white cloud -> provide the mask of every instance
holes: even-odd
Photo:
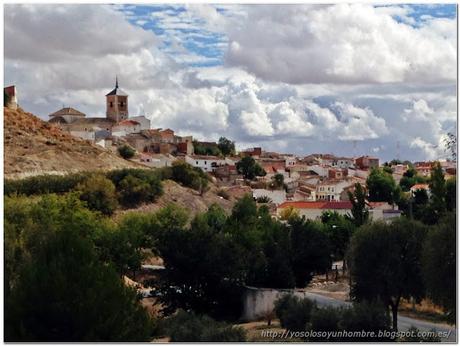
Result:
[[[379,83],[398,82],[422,82],[433,83],[443,81],[455,81],[456,71],[456,19],[431,19],[418,28],[396,21],[388,9],[376,8],[370,5],[362,4],[349,5],[340,4],[331,6],[295,6],[273,5],[249,7],[247,20],[238,25],[234,25],[228,34],[230,43],[226,58],[227,63],[232,66],[240,66],[262,78],[290,83],[354,83],[375,82]]]
[[[122,15],[109,6],[87,5],[6,5],[5,13],[5,82],[18,85],[20,104],[27,110],[43,116],[59,109],[63,105],[75,107],[91,116],[103,116],[105,112],[105,95],[113,86],[115,74],[119,75],[121,87],[130,94],[130,111],[133,116],[144,112],[151,118],[153,127],[170,127],[182,135],[191,134],[200,139],[214,140],[223,135],[236,140],[239,148],[261,145],[266,149],[303,154],[320,151],[348,155],[353,152],[352,141],[358,141],[359,153],[370,154],[377,153],[386,159],[395,158],[396,140],[401,142],[402,157],[420,159],[431,158],[442,153],[439,144],[444,134],[455,129],[457,115],[455,85],[451,82],[430,84],[435,81],[450,80],[444,76],[452,72],[450,44],[454,36],[451,20],[426,19],[421,27],[415,28],[394,21],[393,16],[407,16],[408,10],[392,8],[383,10],[364,5],[322,6],[217,6],[187,7],[187,11],[174,20],[175,10],[156,11],[154,15],[177,41],[171,49],[159,49],[169,38],[134,26]],[[228,56],[230,64],[244,66],[216,66],[208,68],[193,68],[177,64],[176,61],[191,63],[203,62],[203,58],[184,49],[185,34],[177,34],[177,27],[196,29],[194,35],[208,37],[215,31],[228,35],[238,56]],[[415,44],[405,42],[410,38],[418,38],[423,32],[424,37]],[[54,33],[71,16],[73,23]],[[75,30],[81,26],[92,26],[93,30]],[[133,12],[127,15],[134,23],[137,15]],[[436,60],[438,70],[434,72],[432,66]],[[423,66],[424,72],[413,74]]]

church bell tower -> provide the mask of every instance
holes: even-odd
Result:
[[[116,76],[116,81],[115,88],[111,92],[106,95],[106,117],[116,122],[127,119],[129,115],[128,110],[128,94],[121,90],[118,85],[118,79]]]

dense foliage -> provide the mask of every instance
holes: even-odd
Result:
[[[147,341],[151,338],[152,325],[147,313],[138,303],[136,292],[124,285],[112,262],[105,259],[111,250],[105,246],[104,234],[116,226],[85,208],[83,204],[72,194],[62,197],[46,196],[34,201],[24,198],[5,198],[5,335],[7,341],[80,341]]]
[[[96,174],[89,177],[83,182],[78,185],[76,189],[80,194],[80,199],[86,202],[90,209],[102,212],[103,214],[110,215],[114,212],[118,205],[115,185],[108,179],[101,174]]]
[[[166,334],[170,336],[170,342],[242,342],[246,341],[246,333],[243,328],[233,326],[224,322],[218,322],[205,315],[197,315],[192,312],[188,313],[180,309],[177,314],[167,319],[165,323]]]
[[[236,163],[236,167],[239,173],[242,174],[245,179],[253,180],[255,177],[260,176],[264,176],[267,174],[266,173],[262,167],[257,163],[253,157],[249,156],[246,156]]]
[[[133,158],[136,152],[133,148],[128,145],[123,145],[117,148],[118,152],[122,158],[127,159]]]
[[[218,143],[218,147],[222,155],[227,156],[236,154],[235,153],[235,143],[229,139],[228,139],[225,137],[220,137]]]
[[[209,181],[209,176],[199,168],[191,166],[190,164],[183,162],[179,162],[177,161],[173,163],[172,169],[172,173],[171,178],[175,181],[183,185],[194,189],[202,193],[206,191],[208,187]]]
[[[360,227],[353,236],[350,249],[350,273],[352,280],[351,293],[356,301],[374,301],[376,298],[392,309],[393,317],[393,328],[397,330],[397,312],[401,298],[420,300],[424,294],[424,289],[421,262],[423,242],[428,228],[421,223],[404,219],[399,219],[390,224],[380,223],[373,223]]]
[[[355,303],[350,307],[343,307],[339,308],[331,307],[319,307],[309,299],[286,294],[280,297],[275,303],[275,312],[280,321],[282,327],[294,332],[300,332],[304,331],[317,332],[317,334],[311,333],[307,341],[340,341],[344,342],[359,341],[388,341],[388,338],[378,337],[379,331],[390,331],[390,321],[387,310],[383,305],[378,302],[368,303],[369,302]],[[342,331],[351,332],[375,332],[375,337],[349,337],[336,335],[335,337],[328,337],[323,334],[330,331],[338,332]]]
[[[443,307],[447,313],[449,321],[455,323],[456,311],[456,246],[457,242],[456,235],[456,213],[450,213],[441,219],[438,225],[433,226],[428,235],[423,250],[423,272],[428,296],[437,304]]]

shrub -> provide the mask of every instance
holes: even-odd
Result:
[[[119,202],[125,206],[132,207],[144,202],[153,202],[158,197],[162,195],[163,190],[160,178],[158,172],[153,170],[139,169],[122,169],[118,170],[114,170],[107,173],[107,176],[115,185],[119,194]]]
[[[174,316],[169,318],[165,328],[167,333],[170,337],[172,342],[241,342],[246,341],[245,331],[240,327],[235,327],[229,324],[222,322],[218,322],[205,315],[200,316],[196,315],[192,312],[188,313],[182,310],[181,310]]]
[[[273,201],[267,196],[261,196],[259,197],[255,200],[259,203],[270,203]]]
[[[375,332],[377,336],[380,331],[390,331],[390,319],[388,311],[383,304],[376,302],[371,303],[365,302],[355,303],[354,302],[353,307],[343,310],[342,317],[340,324],[341,328],[347,331],[358,331]],[[376,337],[367,339],[362,337],[355,340],[348,338],[347,341],[377,341]]]
[[[149,191],[151,186],[146,182],[138,178],[131,175],[127,175],[120,183],[119,188],[119,196],[121,204],[128,207],[133,207],[143,202],[149,201],[151,197]]]
[[[118,152],[122,158],[127,159],[129,159],[133,157],[134,156],[136,151],[131,147],[127,145],[123,145],[123,146],[118,147]]]
[[[172,168],[172,179],[177,182],[185,186],[192,188],[201,192],[206,190],[207,186],[208,186],[209,178],[205,172],[198,168],[193,167],[185,162],[174,162]]]
[[[79,184],[76,188],[80,193],[80,199],[86,202],[90,209],[99,211],[106,215],[111,215],[117,207],[116,189],[113,183],[108,179],[102,175],[95,175],[88,177],[84,182]]]
[[[315,305],[312,301],[306,298],[302,299],[292,295],[285,295],[276,301],[275,302],[275,312],[279,319],[282,327],[287,329],[291,331],[305,331],[308,323],[310,319],[312,311]]]
[[[59,175],[41,175],[15,180],[6,179],[4,183],[4,191],[5,195],[22,194],[29,196],[30,195],[36,195],[48,193],[64,193],[72,190],[80,183],[84,181],[89,175],[89,173],[75,173],[73,174],[68,174],[63,176]]]
[[[322,309],[317,308],[312,311],[310,325],[310,331],[319,331],[323,332],[332,331],[336,331],[340,330],[339,325],[342,315],[342,311],[343,310],[331,307],[321,308]],[[336,339],[326,338],[319,336],[321,337],[315,337],[309,339],[312,341],[332,341]]]

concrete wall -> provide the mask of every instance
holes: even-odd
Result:
[[[243,313],[241,319],[245,321],[251,321],[263,318],[266,313],[271,312],[274,308],[274,302],[279,298],[287,294],[292,294],[301,298],[305,298],[306,296],[305,292],[301,290],[289,289],[276,289],[264,288],[246,287],[243,297]]]

